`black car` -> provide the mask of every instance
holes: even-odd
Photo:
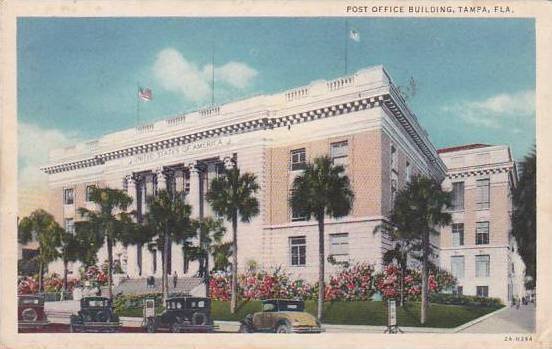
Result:
[[[119,316],[113,313],[112,304],[111,299],[104,297],[85,297],[80,300],[80,309],[77,315],[71,315],[70,322],[70,332],[113,332],[118,331],[120,325]]]
[[[23,329],[32,328],[38,328],[46,326],[49,324],[47,317],[44,310],[44,297],[37,295],[18,295],[18,326],[19,330]]]
[[[158,331],[183,332],[212,332],[214,328],[213,322],[210,317],[210,308],[211,304],[210,299],[199,297],[173,297],[167,299],[165,303],[165,309],[161,314],[155,315],[153,309],[155,309],[154,300],[146,300],[144,311],[144,326],[147,332],[152,333]]]

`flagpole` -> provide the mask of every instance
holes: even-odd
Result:
[[[348,58],[348,45],[349,35],[348,24],[348,20],[345,20],[345,38],[344,61],[344,74],[346,77],[348,70],[347,62]]]
[[[212,43],[212,58],[211,56],[212,65],[211,74],[212,72],[211,81],[211,106],[214,106],[214,102],[215,98],[214,99],[215,81],[214,73],[215,67],[215,49],[214,40]]]
[[[138,81],[137,83],[137,92],[135,97],[137,102],[136,113],[136,127],[140,126],[139,125],[140,113],[140,99],[139,95],[140,91],[140,85]]]

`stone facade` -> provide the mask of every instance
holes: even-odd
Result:
[[[242,172],[254,172],[261,189],[257,195],[261,214],[248,223],[238,223],[238,261],[241,272],[253,261],[261,268],[281,267],[297,276],[311,281],[317,278],[318,233],[315,222],[294,219],[288,201],[292,180],[302,171],[291,163],[302,159],[309,161],[320,155],[329,154],[345,166],[356,196],[352,213],[340,219],[327,219],[326,234],[326,255],[335,254],[338,260],[367,261],[380,267],[382,254],[391,246],[387,238],[373,232],[375,226],[381,223],[392,206],[393,192],[403,187],[411,175],[422,174],[442,180],[446,173],[446,168],[415,116],[408,108],[384,68],[380,66],[366,69],[349,76],[329,81],[318,81],[306,86],[268,96],[260,96],[207,109],[127,130],[106,135],[99,139],[52,152],[48,166],[42,169],[49,174],[51,210],[62,225],[69,218],[80,219],[75,214],[75,209],[90,204],[83,200],[89,183],[126,190],[134,200],[132,207],[143,214],[148,210],[144,198],[167,186],[188,191],[187,200],[193,206],[193,217],[208,216],[213,214],[204,199],[209,183],[225,160],[234,159]],[[146,246],[116,246],[114,254],[130,277],[161,276],[161,254],[150,251]],[[197,271],[196,263],[186,263],[181,247],[173,243],[171,251],[171,269],[182,275],[193,276]],[[63,189],[73,189],[74,201],[73,205],[63,205]],[[100,263],[107,257],[103,249],[98,256]],[[304,154],[294,157],[294,151],[304,149]],[[337,267],[328,265],[328,275]],[[50,270],[60,268],[56,263]],[[230,228],[226,239],[231,237]]]
[[[511,234],[510,214],[512,209],[511,192],[517,182],[517,173],[508,146],[491,146],[479,144],[450,148],[438,150],[448,169],[447,177],[443,183],[443,189],[453,191],[453,184],[457,189],[456,195],[458,204],[451,210],[453,225],[443,228],[440,236],[441,266],[456,273],[462,294],[474,295],[487,292],[488,296],[501,298],[507,305],[513,297],[524,296],[523,280],[524,266],[516,252],[515,241]],[[463,233],[463,238],[458,237]],[[476,265],[478,259],[480,264]]]

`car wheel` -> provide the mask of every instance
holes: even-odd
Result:
[[[250,327],[250,326],[247,325],[242,323],[240,326],[239,331],[239,333],[251,333],[253,332]]]
[[[154,333],[155,331],[155,325],[153,319],[148,319],[147,322],[146,327],[146,331],[149,333]]]
[[[276,329],[276,333],[291,333],[291,326],[287,323],[282,323],[278,325]]]
[[[179,333],[180,331],[180,327],[178,323],[174,323],[171,327],[171,332],[174,333]]]

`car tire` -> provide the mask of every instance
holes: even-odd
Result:
[[[242,323],[240,326],[239,331],[239,333],[251,333],[253,332],[250,327],[250,326],[247,325]]]
[[[290,333],[292,332],[290,324],[286,322],[282,322],[284,323],[280,323],[276,328],[276,333]]]
[[[22,317],[24,320],[33,322],[37,321],[38,317],[38,314],[35,309],[31,308],[27,308],[22,311]]]
[[[197,312],[193,314],[192,319],[192,324],[195,325],[206,325],[208,320],[206,314],[199,312]]]
[[[179,333],[180,331],[180,327],[178,323],[173,323],[170,330],[171,330],[172,333]]]
[[[155,324],[153,319],[148,319],[146,325],[146,331],[149,333],[155,333]]]

